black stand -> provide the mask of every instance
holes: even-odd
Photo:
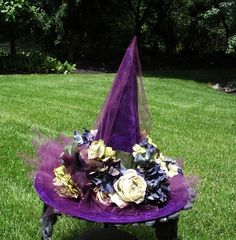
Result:
[[[177,240],[178,226],[178,215],[176,218],[172,219],[164,218],[166,219],[157,220],[153,226],[154,227],[157,240]],[[44,204],[42,217],[41,221],[42,225],[42,240],[52,240],[53,229],[53,225],[55,224],[57,220],[57,216],[59,216],[62,214],[57,213],[53,208],[45,204]],[[116,229],[116,227],[112,224],[104,223],[103,225],[104,229]],[[92,239],[91,237],[93,236],[90,233],[90,239]]]
[[[178,230],[178,222],[179,218],[178,217],[175,219],[169,219],[166,221],[162,222],[160,221],[156,221],[156,223],[154,225],[156,237],[159,240],[177,240]]]
[[[57,220],[57,216],[61,215],[57,213],[56,213],[54,209],[51,207],[45,204],[44,204],[43,208],[43,212],[41,221],[42,227],[42,240],[51,240],[52,238],[53,230],[53,226],[56,222]]]

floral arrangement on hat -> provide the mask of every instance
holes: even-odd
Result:
[[[170,190],[169,185],[169,179],[179,174],[183,174],[181,168],[177,165],[176,161],[164,156],[158,149],[149,136],[143,135],[139,144],[135,144],[133,147],[131,166],[125,166],[125,160],[120,157],[119,152],[106,145],[103,140],[95,141],[96,130],[86,130],[82,133],[75,131],[73,142],[66,146],[60,157],[61,163],[59,167],[54,169],[54,182],[55,190],[60,196],[78,199],[83,198],[84,194],[89,190],[96,200],[100,203],[107,206],[114,204],[121,208],[123,208],[131,204],[144,204],[148,203],[158,205],[165,203],[168,198],[168,194]]]

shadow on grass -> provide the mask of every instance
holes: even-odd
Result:
[[[144,77],[155,78],[169,78],[186,80],[190,80],[202,83],[213,83],[211,84],[218,83],[227,84],[228,82],[236,80],[236,69],[215,69],[209,70],[202,69],[198,70],[163,70],[152,72],[146,72],[144,73]]]
[[[147,226],[143,224],[138,225],[138,228],[137,226],[133,226],[130,224],[126,224],[128,225],[125,225],[117,227],[117,229],[130,234],[137,238],[139,240],[146,240],[146,239],[150,240],[154,240],[156,239],[155,234],[155,229],[149,226]],[[66,233],[66,235],[62,236],[61,240],[77,240],[81,239],[78,237],[84,232],[90,231],[93,229],[103,228],[104,227],[103,224],[85,222],[85,226],[81,227],[79,225],[73,229],[74,230],[69,233]],[[182,238],[181,238],[177,240],[182,240]],[[103,239],[99,239],[97,240],[101,240]]]
[[[80,232],[78,231],[73,231],[75,232],[71,232],[69,236],[63,237],[62,236],[61,240],[79,240],[79,238]]]
[[[98,223],[92,223],[85,221],[84,223],[84,227],[81,228],[79,224],[77,224],[79,225],[72,230],[74,231],[70,231],[66,236],[62,236],[61,240],[79,240],[79,235],[83,232],[85,232],[92,229],[101,228],[103,227],[103,225]]]

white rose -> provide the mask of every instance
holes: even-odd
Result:
[[[123,208],[127,206],[128,204],[128,203],[122,200],[117,193],[113,193],[115,194],[109,194],[110,198],[110,201],[116,204],[119,208]]]
[[[88,151],[88,159],[91,159],[102,158],[103,154],[104,155],[106,147],[104,143],[104,141],[100,140],[99,141],[95,141],[89,146]]]
[[[173,164],[169,163],[171,164],[168,164],[168,169],[167,176],[171,178],[177,175],[178,175],[178,171],[179,167],[177,165]]]
[[[126,202],[134,202],[137,204],[141,203],[144,200],[147,186],[147,184],[143,177],[139,176],[136,171],[132,169],[128,169],[125,174],[118,179],[114,184],[114,188],[116,192],[121,199]]]

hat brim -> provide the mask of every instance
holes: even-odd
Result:
[[[60,196],[58,194],[54,189],[53,180],[54,176],[53,169],[47,169],[48,172],[39,171],[35,179],[34,185],[37,192],[42,201],[55,209],[61,213],[67,215],[90,221],[99,222],[119,224],[122,224],[151,221],[168,216],[182,209],[186,204],[188,200],[188,193],[184,176],[180,174],[170,179],[170,186],[171,190],[167,202],[161,207],[148,204],[142,204],[140,205],[132,204],[122,209],[115,206],[105,206],[100,204],[93,198],[84,198],[79,200]]]

